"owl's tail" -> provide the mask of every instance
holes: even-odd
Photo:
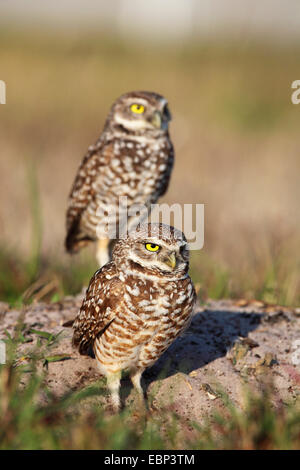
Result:
[[[77,227],[73,224],[68,231],[65,240],[65,247],[67,252],[71,254],[77,253],[78,252],[84,247],[90,243],[94,241],[91,237],[81,234],[78,231]]]

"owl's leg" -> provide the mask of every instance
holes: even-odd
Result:
[[[135,370],[135,371],[131,373],[130,377],[133,385],[135,389],[139,394],[143,396],[144,394],[141,384],[141,378],[143,371],[144,370]]]
[[[100,267],[101,267],[110,261],[109,250],[109,244],[110,240],[107,238],[102,238],[104,239],[99,239],[97,242],[97,249],[96,256],[99,266]]]
[[[141,376],[144,370],[136,370],[131,373],[130,377],[135,390],[137,392],[137,396],[134,402],[132,412],[133,417],[136,421],[137,425],[141,425],[146,424],[145,420],[147,415],[147,406],[145,398],[143,389],[141,385]]]
[[[109,245],[108,249],[110,261],[112,258],[112,252],[114,248],[115,244],[117,240],[115,239],[113,239],[109,241]]]
[[[111,395],[111,399],[112,407],[114,412],[119,412],[121,403],[120,402],[120,397],[119,393],[121,376],[121,371],[115,371],[117,372],[112,372],[108,374],[107,375],[107,385],[110,391]]]

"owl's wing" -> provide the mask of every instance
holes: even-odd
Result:
[[[79,312],[74,322],[73,326],[74,330],[72,342],[74,346],[78,347],[80,354],[88,354],[89,350],[97,336],[101,335],[115,318],[116,310],[123,298],[123,284],[117,275],[114,263],[111,262],[104,266],[94,274],[87,289],[86,294]]]
[[[171,174],[174,164],[174,149],[172,144],[170,142],[171,147],[168,151],[168,157],[166,170],[165,170],[162,178],[160,182],[159,195],[159,197],[163,196],[166,192],[168,188]]]
[[[67,235],[65,241],[65,246],[68,252],[76,252],[84,245],[88,243],[91,239],[84,231],[81,226],[81,219],[83,214],[96,197],[96,191],[93,186],[94,181],[99,178],[99,174],[101,174],[101,168],[108,164],[111,158],[113,151],[113,143],[110,141],[100,142],[91,147],[83,159],[79,168],[69,196],[69,200],[66,218],[67,224]]]

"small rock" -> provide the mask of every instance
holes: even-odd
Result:
[[[207,383],[203,383],[201,387],[207,394],[210,400],[215,400],[215,399],[220,397],[220,394],[214,391],[211,386]]]
[[[240,340],[234,344],[234,345],[227,355],[227,356],[231,361],[233,365],[237,365],[235,364],[240,361],[245,357],[249,350],[249,346],[247,344],[243,344]]]

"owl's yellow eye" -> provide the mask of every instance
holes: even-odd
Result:
[[[157,252],[160,248],[160,246],[156,244],[148,243],[147,242],[145,246],[147,250],[153,252]]]
[[[145,109],[145,107],[143,105],[139,104],[132,104],[130,108],[133,113],[140,114],[144,113]]]

